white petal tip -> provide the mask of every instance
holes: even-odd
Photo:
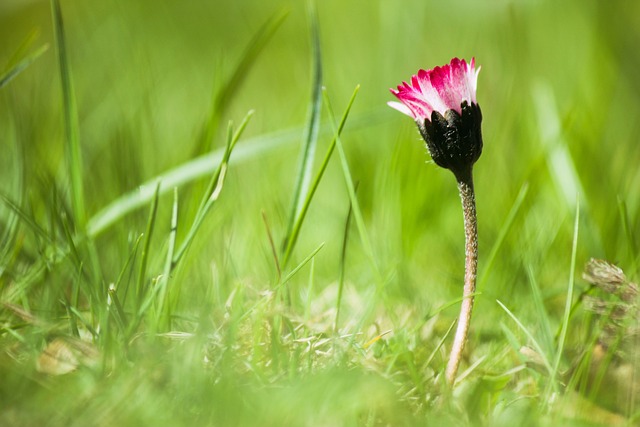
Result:
[[[410,109],[405,105],[401,103],[393,101],[389,101],[388,103],[387,101],[387,105],[408,116],[414,118],[414,116]]]

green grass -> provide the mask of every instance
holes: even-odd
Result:
[[[0,1],[0,425],[25,426],[253,425],[257,426],[514,425],[635,425],[640,418],[637,343],[628,337],[638,321],[586,310],[590,297],[615,308],[615,295],[605,295],[581,278],[582,267],[592,256],[613,261],[638,282],[640,219],[639,79],[640,5],[577,0],[525,2],[363,2],[328,0],[314,5],[297,1],[184,2]],[[478,99],[483,111],[484,151],[474,170],[479,226],[479,282],[469,342],[455,389],[447,389],[443,376],[462,292],[464,253],[462,214],[453,176],[431,163],[413,122],[384,105],[392,96],[387,90],[419,70],[448,62],[453,56],[474,57],[479,65]],[[598,342],[613,326],[618,335],[604,354]]]

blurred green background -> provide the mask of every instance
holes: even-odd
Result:
[[[541,289],[551,331],[560,326],[571,269],[571,250],[576,209],[580,209],[575,292],[587,289],[578,272],[591,256],[617,262],[632,279],[637,272],[640,222],[640,79],[640,2],[624,1],[348,1],[317,1],[324,85],[338,120],[356,86],[361,85],[342,137],[377,267],[373,268],[353,223],[349,232],[341,331],[363,344],[389,329],[377,358],[367,346],[361,358],[353,356],[348,369],[326,362],[312,380],[270,365],[268,351],[255,363],[264,315],[236,330],[233,357],[215,366],[231,370],[231,378],[216,371],[203,380],[198,369],[203,340],[192,346],[149,343],[135,369],[109,383],[93,375],[52,383],[29,370],[43,344],[38,334],[21,363],[3,355],[2,370],[13,373],[1,392],[6,402],[10,386],[18,387],[4,420],[26,425],[53,413],[52,425],[74,418],[80,423],[107,417],[104,425],[187,424],[192,420],[216,425],[400,425],[436,416],[421,403],[426,391],[409,385],[422,375],[397,358],[423,362],[457,314],[457,305],[440,312],[431,324],[424,320],[461,295],[464,259],[462,217],[453,175],[432,164],[413,122],[384,105],[394,97],[388,91],[419,70],[447,63],[454,55],[480,64],[477,98],[483,112],[484,152],[475,169],[480,241],[480,282],[466,367],[488,355],[482,369],[500,374],[522,363],[500,328],[506,326],[526,344],[527,340],[496,303],[497,298],[536,334],[544,328],[532,300],[532,282]],[[237,147],[250,147],[249,155],[231,162],[220,199],[200,230],[175,281],[179,282],[174,315],[199,319],[173,328],[224,335],[231,296],[240,291],[244,311],[278,280],[263,215],[277,245],[285,234],[311,95],[312,67],[309,5],[302,1],[82,1],[60,0],[77,105],[88,218],[136,187],[207,152],[206,130],[212,103],[254,36],[266,21],[286,12],[285,19],[216,114],[219,119],[211,149],[224,147],[227,120],[238,124],[249,110],[256,110]],[[65,155],[62,96],[49,1],[4,0],[0,1],[0,70],[34,30],[39,32],[29,51],[48,43],[48,50],[0,90],[0,190],[46,229],[53,212],[69,206],[69,176]],[[308,265],[288,283],[293,303],[288,319],[302,318],[310,337],[330,334],[349,199],[338,158],[335,153],[305,220],[291,266],[298,264],[323,242],[311,271]],[[146,230],[147,204],[109,227],[94,239],[103,283],[114,283],[127,262],[135,238]],[[17,302],[8,300],[55,322],[59,298],[75,273],[72,266],[50,267]],[[5,243],[2,288],[5,294],[40,254],[32,235],[27,231]],[[161,195],[149,270],[151,276],[162,273],[172,204],[171,192]],[[207,178],[203,177],[179,187],[179,239],[193,217]],[[530,409],[498,412],[493,405],[478,417],[485,422],[516,422]],[[576,313],[568,341],[577,348],[588,333],[589,324]],[[331,138],[330,116],[324,108],[316,162],[317,166]],[[63,399],[47,389],[74,392],[73,402],[54,409]],[[4,230],[8,230],[12,211],[0,206]],[[243,415],[211,409],[211,405],[238,409]],[[80,402],[96,398],[105,404],[81,407]],[[436,372],[447,356],[444,350],[434,360]],[[473,409],[468,405],[464,423],[474,423]],[[273,137],[282,144],[258,152]],[[4,331],[2,344],[9,349],[13,338]],[[505,401],[520,396],[514,385]],[[178,390],[173,399],[157,390]],[[394,378],[396,372],[404,372],[412,380]],[[126,407],[119,416],[111,414],[120,404]],[[186,377],[196,385],[179,384]],[[62,195],[57,208],[54,194]]]

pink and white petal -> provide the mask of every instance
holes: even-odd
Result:
[[[472,66],[468,74],[468,82],[471,98],[471,102],[476,103],[477,103],[476,99],[477,87],[477,81],[478,77],[481,67],[478,67],[477,70]]]
[[[404,114],[413,118],[416,119],[416,118],[410,109],[405,105],[399,102],[394,101],[391,101],[387,102],[388,107],[389,106]]]
[[[420,87],[420,83],[418,75],[413,75],[411,81],[411,85],[413,89],[421,94],[422,94],[422,91]]]
[[[428,71],[429,80],[433,88],[440,94],[444,91],[446,84],[447,77],[443,71],[443,67],[436,66],[432,70]]]
[[[398,91],[391,90],[394,95],[405,105],[412,111],[413,118],[430,118],[433,109],[429,100],[424,97],[420,90],[408,85],[406,82],[403,86],[398,86]]]
[[[419,91],[415,90],[412,86],[405,82],[403,82],[403,84],[399,86],[398,85],[398,90],[393,93],[400,99],[401,101],[403,97],[420,97],[421,95]]]
[[[418,119],[418,118],[422,119],[428,118],[430,119],[433,109],[429,103],[423,98],[412,93],[413,94],[405,94],[402,96],[398,96],[398,99],[408,107],[412,111],[414,118]]]
[[[421,93],[423,97],[426,101],[432,107],[430,111],[438,111],[442,113],[446,110],[446,106],[440,96],[438,92],[433,86],[431,80],[431,76],[429,72],[422,70],[420,70],[418,74],[418,81]],[[430,119],[430,113],[429,116]]]
[[[466,70],[466,63],[463,59],[461,62],[458,58],[454,58],[451,63],[450,72],[450,82],[451,84],[449,92],[451,97],[451,102],[458,107],[454,109],[461,113],[460,105],[464,99],[470,100],[468,85],[467,82],[468,82]]]
[[[460,110],[459,99],[456,92],[452,81],[450,72],[451,70],[449,64],[442,67],[435,67],[430,75],[432,84],[435,89],[438,93],[444,105],[443,109],[439,111],[443,114],[448,109]]]
[[[465,101],[476,104],[476,95],[477,79],[480,69],[475,70],[475,57],[468,63],[463,59],[453,58],[449,64],[426,71],[422,69],[412,76],[410,83],[404,82],[395,89],[390,90],[402,103],[392,102],[388,103],[391,107],[418,120],[430,120],[433,111],[437,111],[444,115],[450,108],[461,114],[461,104]]]

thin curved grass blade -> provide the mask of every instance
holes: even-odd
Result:
[[[382,278],[374,256],[373,249],[369,239],[367,230],[364,221],[358,200],[357,200],[354,182],[350,170],[346,154],[342,145],[335,121],[335,117],[326,90],[323,94],[329,114],[329,119],[337,136],[336,141],[344,178],[352,207],[354,217],[364,250],[371,263],[374,270],[378,278]]]
[[[209,151],[223,113],[233,96],[244,81],[255,62],[284,21],[288,14],[285,10],[275,14],[266,21],[255,34],[249,42],[241,55],[240,59],[226,81],[216,93],[213,97],[211,104],[211,111],[206,126],[203,139],[201,145],[201,152]]]
[[[25,39],[8,62],[4,69],[0,74],[0,89],[6,85],[29,66],[39,58],[42,54],[48,50],[49,46],[47,43],[43,45],[31,53],[27,53],[30,49],[38,35],[38,31],[32,31]]]
[[[224,153],[216,171],[212,176],[204,195],[192,225],[185,239],[173,258],[173,265],[178,263],[195,237],[207,214],[211,209],[217,200],[223,187],[231,154],[254,112],[250,111],[245,117],[236,132],[233,132],[233,127],[231,121],[229,124],[227,142]]]
[[[283,257],[293,236],[295,224],[303,209],[305,200],[309,191],[312,175],[319,130],[322,99],[322,60],[319,36],[319,31],[316,12],[313,4],[309,9],[311,26],[312,64],[312,89],[307,121],[299,163],[294,192],[287,229],[283,243]],[[287,263],[283,261],[281,264],[284,269]]]
[[[63,99],[63,109],[67,148],[69,173],[71,186],[71,194],[74,217],[74,221],[79,227],[83,232],[86,225],[86,213],[84,197],[82,159],[79,138],[77,109],[67,51],[63,19],[59,0],[51,0],[51,5],[55,37]]]
[[[282,259],[283,268],[287,264],[297,241],[301,228],[313,198],[330,160],[334,151],[338,139],[345,125],[356,96],[360,87],[358,85],[354,91],[346,108],[341,119],[340,123],[328,148],[323,161],[305,198],[302,206],[287,240],[287,244]]]

